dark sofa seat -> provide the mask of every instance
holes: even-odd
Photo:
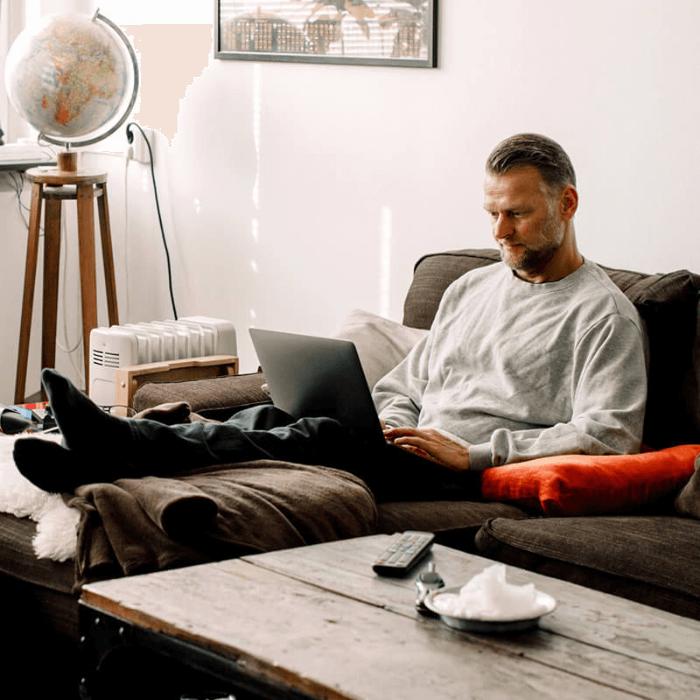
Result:
[[[526,520],[499,518],[488,520],[476,535],[476,553],[500,562],[589,587],[685,616],[700,620],[700,523],[696,520],[668,515],[626,516],[609,516],[556,518],[534,518]]]
[[[32,545],[36,532],[36,525],[31,519],[0,513],[0,593],[2,597],[3,634],[7,642],[3,655],[8,687],[15,687],[17,694],[24,692],[30,697],[48,697],[77,698],[78,607],[77,597],[73,591],[74,566],[72,561],[60,562],[37,558]],[[40,672],[29,678],[25,670],[36,662]]]

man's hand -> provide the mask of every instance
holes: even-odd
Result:
[[[469,470],[469,455],[468,448],[448,438],[436,430],[412,428],[390,428],[383,431],[386,440],[410,452],[456,471]]]

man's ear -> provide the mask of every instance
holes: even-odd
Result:
[[[559,199],[560,211],[562,218],[569,220],[573,218],[578,207],[578,194],[575,188],[570,185],[566,185],[561,192]]]

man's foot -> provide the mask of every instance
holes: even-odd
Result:
[[[66,378],[52,369],[43,369],[41,377],[54,417],[63,437],[63,445],[37,438],[20,439],[15,443],[13,454],[18,470],[31,482],[42,489],[51,492],[72,492],[77,486],[88,483],[108,482],[132,472],[134,456],[139,454],[137,440],[128,420],[108,414],[95,404]]]
[[[99,480],[94,478],[93,462],[86,460],[55,442],[37,438],[24,438],[16,441],[13,450],[13,457],[19,471],[23,476],[40,489],[53,493],[71,492],[79,485]]]
[[[133,434],[127,420],[108,414],[95,404],[68,379],[53,369],[47,368],[41,372],[41,381],[46,391],[53,414],[63,437],[64,445],[70,450],[98,461],[102,458],[115,456],[115,451],[126,455],[133,444]]]

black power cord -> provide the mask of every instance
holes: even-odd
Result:
[[[132,145],[134,138],[132,127],[136,127],[140,132],[148,148],[150,169],[154,192],[156,207],[163,244],[166,258],[168,277],[169,290],[174,319],[178,320],[178,315],[174,298],[172,272],[169,251],[163,225],[155,176],[153,156],[151,145],[142,127],[137,122],[131,122],[126,128],[127,142]]]

